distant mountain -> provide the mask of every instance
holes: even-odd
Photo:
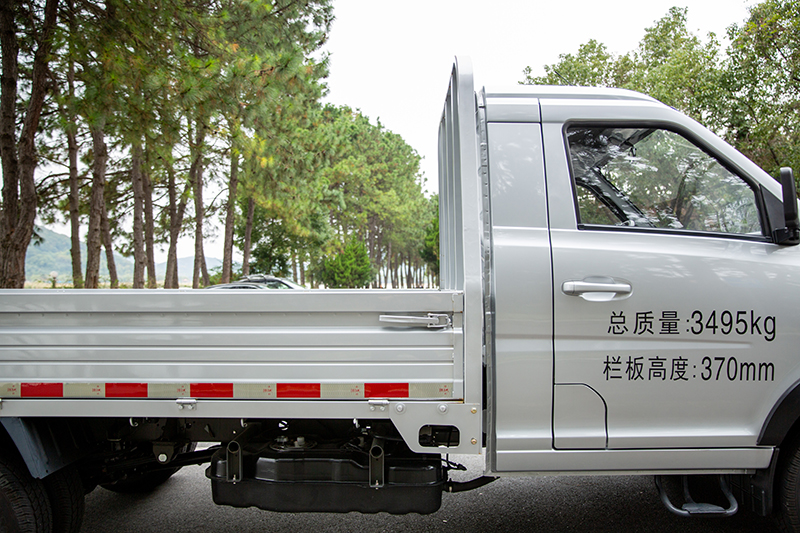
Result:
[[[58,283],[72,283],[71,242],[70,237],[41,227],[37,227],[37,234],[42,238],[40,244],[36,244],[32,241],[27,251],[26,258],[26,281],[31,282],[48,282],[51,278],[51,272],[57,272]],[[133,261],[115,252],[114,256],[118,275],[121,284],[131,284],[133,279]],[[182,284],[190,284],[193,270],[194,257],[185,257],[178,260],[178,266],[179,278]],[[105,254],[103,249],[100,270],[101,281],[108,282],[109,278]],[[162,283],[165,275],[166,262],[156,264],[157,279]],[[209,270],[222,265],[219,259],[206,257],[206,262]],[[82,272],[86,271],[86,248],[85,243],[81,243]]]
[[[194,268],[194,257],[190,256],[188,257],[178,258],[178,263],[179,283],[182,285],[191,285]],[[214,269],[222,266],[222,261],[216,258],[206,257],[206,262],[207,268],[210,272]],[[166,271],[166,261],[155,265],[158,280],[162,282],[165,277]]]

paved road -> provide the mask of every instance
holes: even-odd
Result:
[[[691,533],[775,531],[770,521],[748,514],[741,514],[728,519],[684,519],[671,515],[661,505],[650,477],[539,477],[502,479],[475,491],[457,494],[444,494],[441,510],[431,515],[392,516],[384,513],[375,515],[350,514],[285,514],[217,506],[212,501],[210,483],[204,476],[202,467],[185,467],[153,494],[142,496],[120,495],[98,488],[86,497],[86,515],[81,533],[113,532],[118,533],[234,533],[269,532],[415,532],[492,533],[530,531],[682,532]],[[470,470],[481,468],[470,463]]]

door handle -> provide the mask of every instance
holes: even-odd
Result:
[[[626,294],[630,294],[632,290],[632,286],[628,283],[613,281],[609,282],[593,281],[587,281],[571,280],[563,282],[562,287],[562,292],[567,295],[574,296],[580,296],[587,293],[603,293]]]

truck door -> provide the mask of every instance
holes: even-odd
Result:
[[[756,182],[697,137],[675,125],[607,121],[543,124],[552,248],[555,358],[553,424],[555,449],[700,448],[754,446],[762,423],[777,396],[782,375],[797,364],[778,359],[782,350],[791,351],[784,334],[789,298],[778,293],[794,290],[786,255],[794,251],[771,243],[766,228],[763,193]]]

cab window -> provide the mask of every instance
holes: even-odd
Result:
[[[675,132],[657,128],[574,126],[566,130],[578,208],[579,225],[624,226],[761,236],[762,230],[755,192],[743,179],[726,169],[718,160]]]

